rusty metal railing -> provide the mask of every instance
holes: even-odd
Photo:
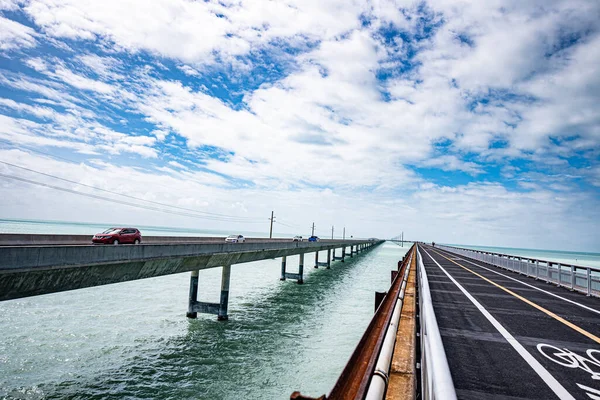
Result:
[[[389,326],[392,321],[392,316],[402,288],[402,284],[406,276],[406,272],[410,265],[411,258],[416,256],[416,247],[414,244],[405,257],[393,282],[388,292],[377,309],[370,323],[329,395],[316,398],[306,397],[297,392],[292,393],[290,400],[364,400],[369,389]]]

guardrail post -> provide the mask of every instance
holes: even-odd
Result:
[[[193,312],[193,306],[197,299],[198,287],[199,271],[197,270],[191,272],[189,297],[188,312],[186,313],[186,317],[194,319],[197,318],[197,312]]]
[[[587,281],[587,296],[591,296],[592,294],[592,288],[591,273],[591,269],[589,268],[586,269]]]
[[[535,267],[536,271],[535,278],[537,281],[539,278],[539,260],[535,260]]]
[[[281,275],[280,280],[284,281],[285,279],[286,281],[286,256],[284,256],[282,257],[281,266]]]
[[[229,290],[231,269],[231,265],[226,265],[222,267],[221,295],[220,293],[220,305],[218,315],[218,320],[221,321],[228,320],[228,304]]]
[[[570,290],[573,291],[575,290],[576,279],[575,268],[572,264],[570,267],[571,271],[571,285]]]
[[[315,253],[315,261],[314,268],[318,268],[319,260],[318,262],[319,258],[319,253],[317,250]]]
[[[327,252],[327,269],[330,269],[331,263],[331,249],[328,249]]]

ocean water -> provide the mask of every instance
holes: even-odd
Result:
[[[219,322],[211,315],[200,315],[195,321],[186,318],[189,283],[188,273],[0,302],[0,399],[287,399],[294,390],[301,390],[303,394],[317,396],[330,391],[373,315],[374,292],[388,290],[390,282],[390,272],[409,248],[387,242],[343,263],[335,261],[330,270],[305,267],[305,284],[299,285],[292,281],[279,282],[280,259],[233,265],[230,288],[229,321]],[[0,221],[0,232],[93,234],[106,225],[60,223],[12,220],[7,222]],[[199,298],[204,301],[218,301],[221,269],[200,271]],[[217,234],[221,233],[153,227],[139,227],[147,234]],[[298,257],[288,257],[288,269],[297,267]],[[304,263],[310,267],[313,257],[309,253]]]

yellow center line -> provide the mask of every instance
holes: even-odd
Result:
[[[447,257],[435,250],[432,250],[437,254],[449,261],[468,271],[484,280],[508,293],[524,302],[541,311],[560,322],[580,333],[586,336],[600,345],[600,338],[591,333],[568,321],[547,309],[531,301],[508,289],[481,275],[451,259]]]

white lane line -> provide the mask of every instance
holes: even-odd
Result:
[[[462,260],[471,264],[489,271],[522,284],[529,287],[545,293],[552,296],[563,300],[583,308],[589,311],[591,311],[600,315],[600,311],[572,300],[568,299],[535,286],[524,282],[491,269],[475,263],[467,259]],[[451,251],[447,253],[453,254]]]
[[[479,310],[507,341],[542,379],[560,399],[575,399],[521,344],[487,311],[462,285],[461,285],[431,256],[427,250],[423,249],[425,252],[446,275]]]
[[[586,393],[590,398],[596,400],[600,400],[600,391],[593,388],[591,388],[581,384],[577,384],[578,386],[579,387],[584,390],[589,392],[590,393]]]

